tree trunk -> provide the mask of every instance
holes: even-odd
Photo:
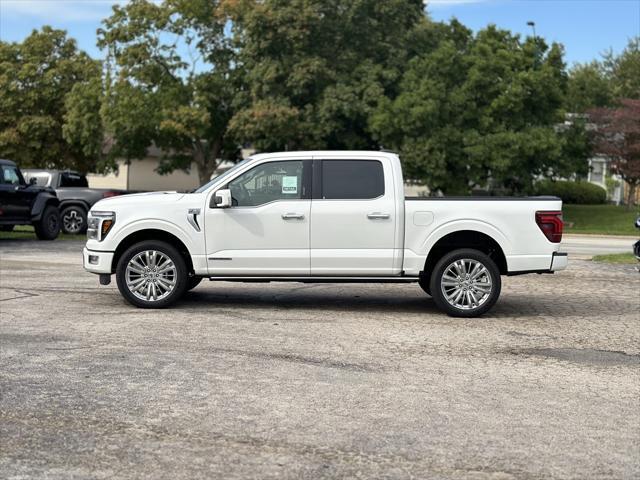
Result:
[[[221,141],[217,141],[212,144],[210,148],[206,149],[200,142],[196,142],[194,146],[194,161],[197,167],[200,184],[203,185],[209,182],[218,165],[218,159],[221,149]]]

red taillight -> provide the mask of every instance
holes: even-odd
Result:
[[[112,191],[108,191],[103,193],[103,198],[106,198],[120,195],[121,194],[120,192]]]
[[[549,241],[555,243],[561,243],[563,228],[562,211],[538,211],[535,216],[537,224]]]

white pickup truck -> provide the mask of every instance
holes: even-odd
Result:
[[[559,252],[562,230],[561,201],[554,197],[510,198],[485,197],[473,198],[405,198],[401,164],[397,155],[387,152],[317,151],[261,154],[249,158],[192,193],[159,192],[108,198],[95,203],[89,214],[88,240],[84,252],[84,269],[100,275],[101,284],[108,285],[114,272],[121,295],[134,306],[149,308],[167,307],[205,278],[215,281],[366,282],[418,283],[448,315],[472,317],[488,311],[500,296],[501,276],[528,273],[549,273],[566,268],[568,255]]]

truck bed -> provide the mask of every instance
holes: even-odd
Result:
[[[438,241],[455,232],[478,232],[495,240],[504,252],[509,272],[535,271],[549,269],[553,254],[559,250],[559,243],[553,243],[548,240],[536,222],[536,212],[562,211],[562,200],[551,196],[529,197],[409,197],[405,199],[405,266],[405,270],[412,271],[411,258],[417,258],[415,268],[419,267],[422,260]]]

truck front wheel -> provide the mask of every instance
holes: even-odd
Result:
[[[432,273],[430,284],[430,291],[437,306],[451,316],[460,317],[476,317],[488,311],[495,303],[500,295],[501,285],[500,273],[496,264],[489,256],[482,252],[474,249],[460,249],[448,253],[437,262]]]
[[[33,225],[36,235],[39,240],[54,240],[58,235],[60,231],[60,217],[59,210],[53,206],[47,206],[43,211],[41,219]]]
[[[171,245],[165,242],[148,240],[135,244],[125,251],[118,261],[116,269],[116,278],[118,289],[126,300],[133,305],[142,308],[163,308],[169,306],[182,297],[188,286],[188,274],[185,262],[181,254]]]

